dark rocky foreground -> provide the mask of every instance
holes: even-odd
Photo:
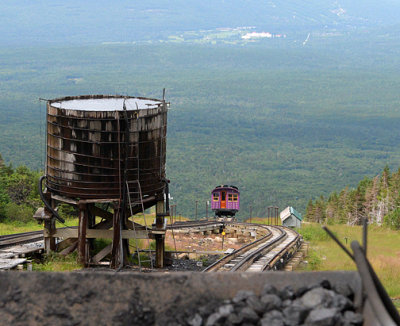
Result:
[[[0,272],[0,325],[193,325],[308,325],[360,325],[360,315],[354,312],[360,304],[360,280],[356,272],[327,272],[305,273],[281,272],[259,273],[135,273],[129,272],[61,273],[9,272]]]
[[[300,287],[295,291],[292,286],[287,286],[280,290],[269,284],[265,285],[259,297],[253,291],[240,290],[233,299],[224,300],[218,304],[208,304],[200,307],[195,315],[188,318],[186,323],[191,326],[238,325],[285,326],[307,325],[312,326],[324,326],[349,325],[361,326],[363,322],[363,315],[357,312],[354,302],[354,291],[347,285],[342,283],[333,288],[328,280],[323,280],[322,282],[307,286]]]

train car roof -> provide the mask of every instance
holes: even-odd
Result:
[[[231,185],[218,185],[220,186],[216,186],[213,190],[213,192],[217,190],[224,189],[232,189],[238,192],[239,192],[238,187]]]

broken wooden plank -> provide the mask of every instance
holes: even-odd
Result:
[[[27,259],[25,258],[7,259],[1,259],[0,257],[0,269],[11,269],[17,266],[18,265],[23,263],[27,261]]]
[[[76,249],[78,244],[78,240],[75,240],[75,242],[71,244],[71,245],[60,252],[60,255],[66,256],[71,253]]]
[[[111,253],[112,248],[112,244],[109,244],[98,253],[92,258],[92,262],[95,264],[99,264],[99,262],[109,254]]]

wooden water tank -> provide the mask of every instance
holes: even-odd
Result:
[[[163,192],[164,186],[166,154],[167,107],[164,100],[135,97],[129,97],[102,95],[68,97],[51,100],[47,102],[47,162],[46,166],[47,188],[54,194],[70,198],[89,199],[116,199],[121,198],[124,171],[126,170],[130,191],[139,197],[139,182],[141,187],[142,197],[153,196],[160,196]]]

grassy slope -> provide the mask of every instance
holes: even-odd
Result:
[[[382,227],[370,226],[368,237],[368,257],[374,269],[391,297],[396,298],[400,298],[400,278],[398,272],[400,268],[400,233]],[[310,248],[308,260],[309,264],[306,270],[355,270],[356,268],[354,264],[338,246],[325,234],[320,225],[313,224],[309,224],[303,226],[300,232],[307,241],[310,241]],[[351,252],[350,245],[351,241],[356,240],[361,242],[362,234],[362,229],[358,226],[351,227],[344,225],[334,225],[329,227],[345,245],[347,237],[347,246]]]
[[[368,258],[377,274],[391,297],[400,299],[400,277],[398,272],[400,268],[400,232],[372,225],[368,230]],[[356,266],[347,256],[329,237],[321,227],[321,225],[313,223],[303,224],[302,228],[298,230],[303,236],[305,240],[310,242],[310,247],[309,254],[307,258],[308,265],[302,269],[309,271],[340,270],[356,270]],[[362,230],[360,226],[334,225],[329,227],[351,252],[350,244],[353,240],[362,241]],[[273,224],[265,218],[253,218],[251,222],[262,224]]]

